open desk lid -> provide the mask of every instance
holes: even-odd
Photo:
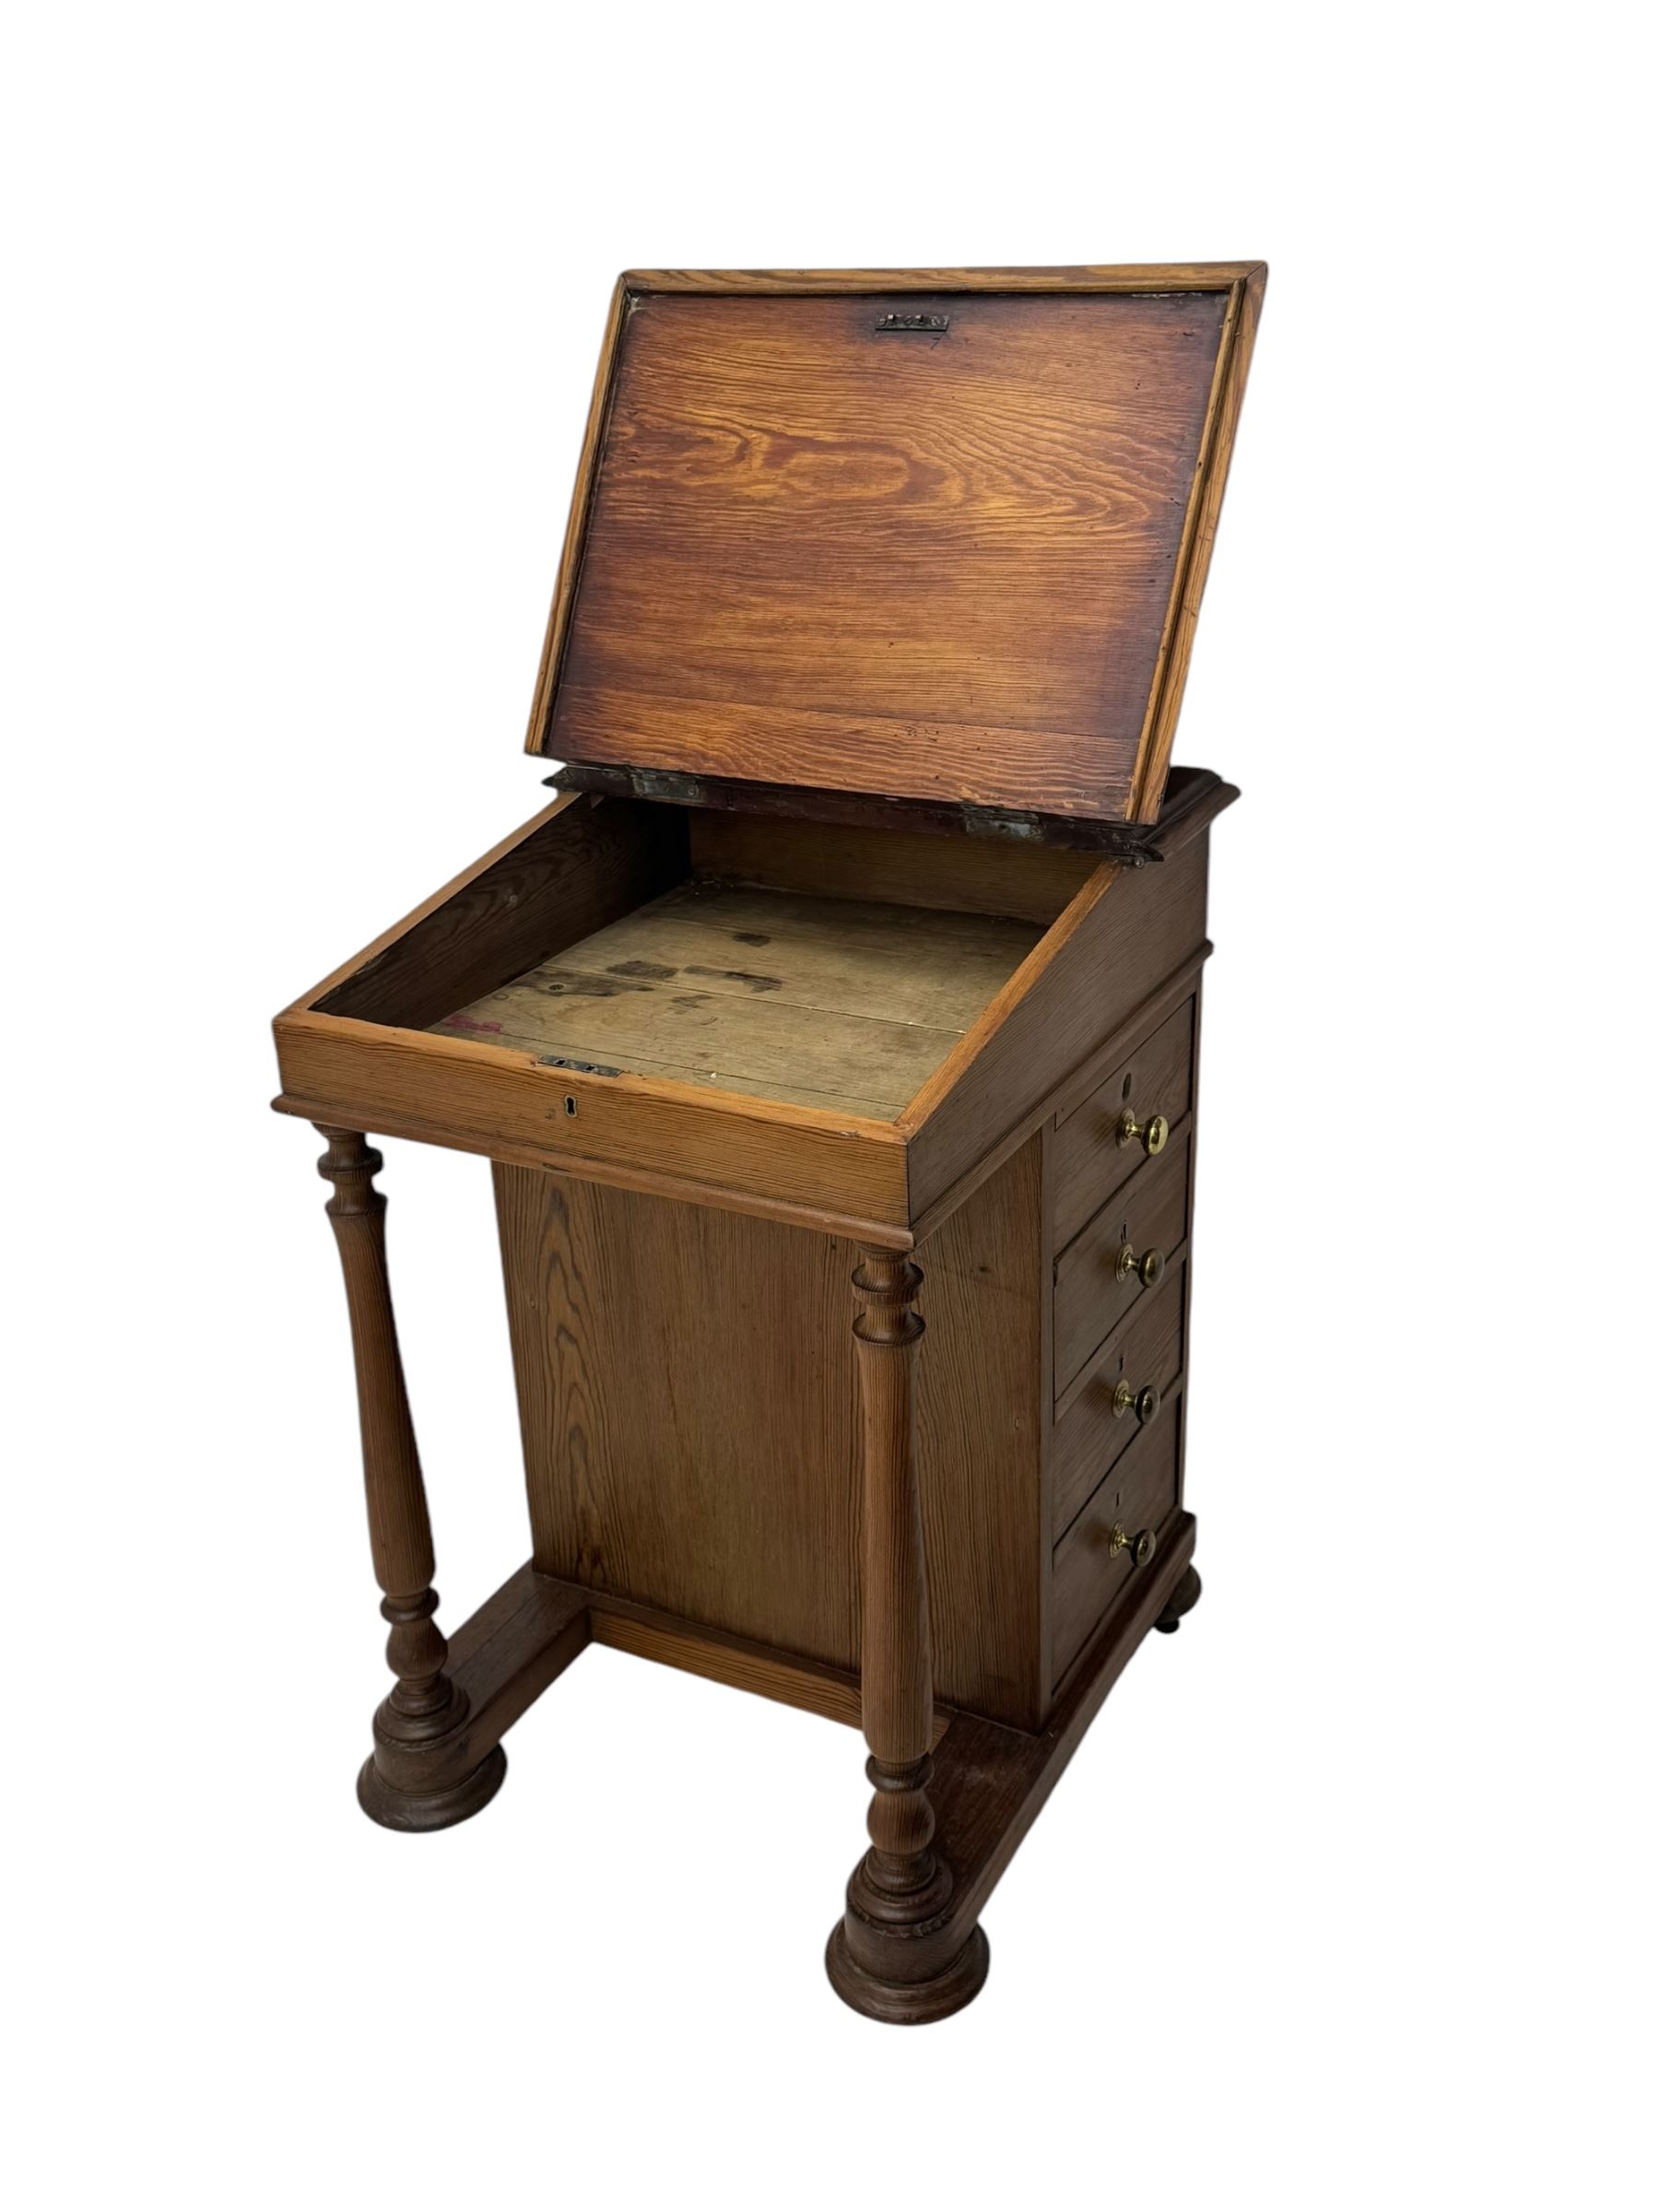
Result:
[[[613,302],[530,724],[528,750],[570,762],[1112,822],[1148,822],[1157,817],[1266,270],[1260,263],[1171,267],[847,273],[654,272],[624,276]]]

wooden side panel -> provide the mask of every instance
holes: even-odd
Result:
[[[551,813],[476,874],[464,879],[371,953],[314,1005],[316,1012],[417,1029],[424,1028],[671,888],[688,871],[688,839],[684,813],[624,800],[587,801]]]
[[[935,910],[994,914],[1045,924],[1056,920],[1091,875],[1096,864],[1088,854],[984,839],[882,829],[855,829],[747,815],[694,811],[689,815],[691,866],[696,875],[830,897],[849,896]]]
[[[571,759],[1121,819],[1159,797],[1138,771],[1170,648],[1236,286],[1205,292],[1006,291],[974,288],[930,303],[894,289],[858,296],[629,292],[573,598],[541,749]],[[938,324],[922,335],[903,327],[922,311]]]
[[[1080,896],[1080,915],[1065,917],[1036,954],[1040,973],[1017,976],[900,1121],[910,1135],[911,1218],[917,1219],[1041,1104],[1171,972],[1198,951],[1204,943],[1208,847],[1207,830],[1155,866],[1106,872]]]
[[[1045,1518],[1041,1484],[1044,1406],[1041,1145],[1035,1135],[915,1251],[926,1277],[917,1306],[927,1326],[919,1349],[918,1458],[934,1629],[935,1690],[941,1700],[1033,1729],[1041,1720],[1041,1650]]]
[[[852,1245],[769,1223],[500,1165],[495,1178],[536,1566],[538,1570],[833,1665],[856,1666],[856,1387],[850,1340]]]
[[[850,1673],[859,1665],[859,1474],[852,1242],[500,1164],[495,1182],[537,1569]],[[923,1252],[918,1450],[939,1697],[1020,1726],[1038,1723],[1043,1525],[1040,1507],[1041,1197],[1034,1144],[989,1182]]]

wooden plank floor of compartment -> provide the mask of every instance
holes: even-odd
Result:
[[[778,1100],[895,1119],[1043,935],[1040,926],[1001,917],[834,899],[692,880],[432,1025],[441,1033]]]

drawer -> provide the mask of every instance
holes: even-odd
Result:
[[[1147,1158],[1142,1142],[1119,1143],[1119,1128],[1126,1109],[1143,1124],[1161,1114],[1171,1129],[1187,1115],[1192,1106],[1195,1001],[1190,998],[1095,1090],[1057,1124],[1053,1152],[1052,1199],[1055,1249],[1062,1249]]]
[[[1186,1239],[1191,1133],[1190,1122],[1159,1156],[1147,1159],[1062,1253],[1055,1265],[1053,1313],[1054,1391],[1057,1398],[1138,1300],[1169,1274],[1169,1260]],[[1153,1253],[1158,1255],[1155,1281],[1147,1284],[1140,1270]],[[1125,1252],[1136,1265],[1124,1267]]]
[[[1177,1508],[1182,1396],[1178,1392],[1158,1422],[1139,1432],[1054,1553],[1053,1595],[1053,1677],[1056,1686],[1102,1618],[1125,1594],[1138,1571],[1134,1554],[1134,1538],[1147,1531],[1157,1539]],[[1130,1540],[1114,1547],[1115,1531]]]
[[[1183,1263],[1141,1302],[1079,1377],[1077,1393],[1056,1425],[1052,1442],[1053,1530],[1062,1536],[1091,1495],[1143,1430],[1168,1417],[1167,1397],[1183,1369],[1186,1301],[1186,1268]],[[1140,1403],[1117,1411],[1114,1395],[1125,1384]],[[1150,1389],[1156,1395],[1149,1405],[1144,1394]]]

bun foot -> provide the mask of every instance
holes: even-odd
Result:
[[[393,1787],[382,1775],[372,1756],[365,1763],[358,1778],[358,1799],[364,1813],[380,1826],[402,1832],[428,1832],[457,1825],[482,1810],[495,1795],[504,1779],[507,1763],[504,1750],[498,1743],[463,1781],[447,1788],[426,1793],[410,1793]]]
[[[1202,1581],[1194,1566],[1189,1566],[1175,1587],[1164,1610],[1153,1626],[1160,1632],[1169,1634],[1176,1631],[1182,1617],[1196,1605],[1202,1591]]]
[[[919,1983],[900,1983],[878,1979],[853,1960],[847,1947],[844,1923],[836,1924],[826,1951],[826,1967],[831,1985],[846,2005],[868,2018],[891,2024],[918,2025],[943,2019],[965,2007],[980,1993],[989,1969],[989,1944],[978,1924],[957,1959],[941,1975]]]

